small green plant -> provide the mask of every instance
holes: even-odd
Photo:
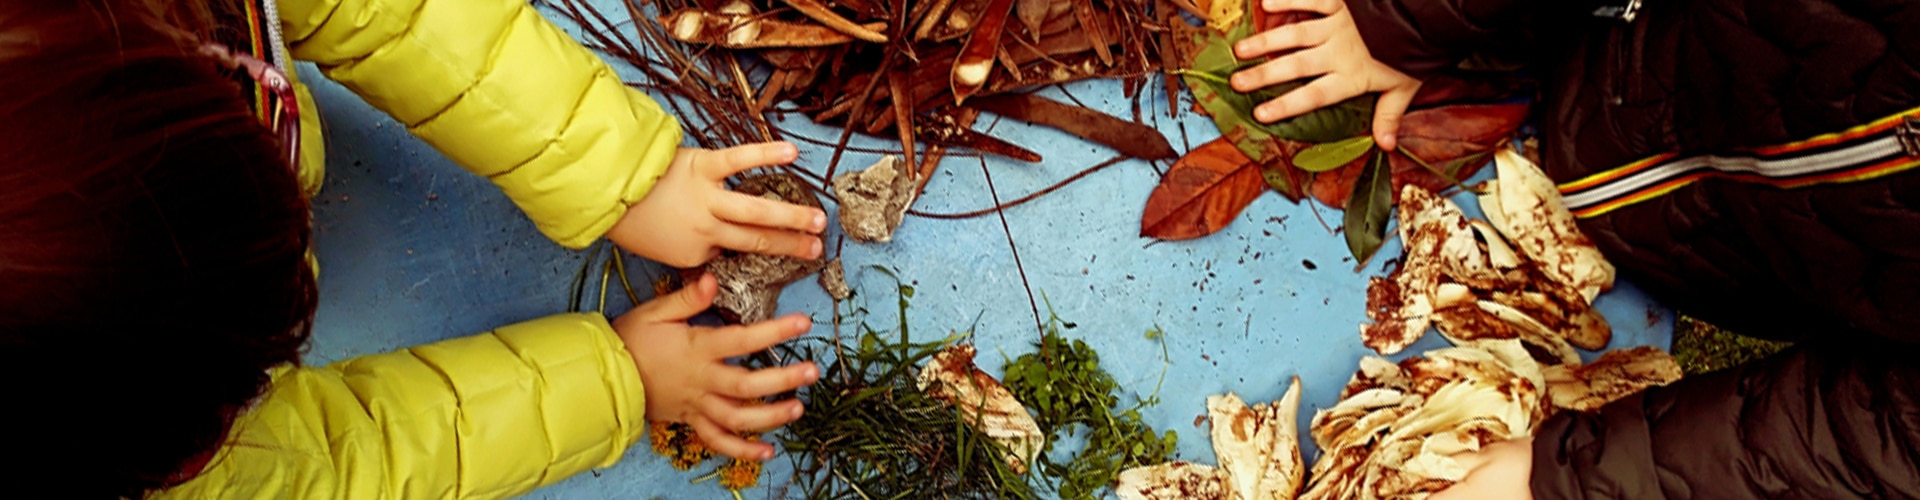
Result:
[[[1053,315],[1035,353],[1022,355],[1006,365],[1005,385],[1020,400],[1036,411],[1036,421],[1048,437],[1047,451],[1051,451],[1059,436],[1083,428],[1087,430],[1087,444],[1066,463],[1056,463],[1042,456],[1040,470],[1051,479],[1062,498],[1079,499],[1096,498],[1126,468],[1161,463],[1169,460],[1178,441],[1172,430],[1158,436],[1143,420],[1139,410],[1158,403],[1157,394],[1165,376],[1167,357],[1164,335],[1157,326],[1145,334],[1147,339],[1160,341],[1163,353],[1163,371],[1152,393],[1123,408],[1117,383],[1099,364],[1098,354],[1082,340],[1065,340],[1059,332],[1074,326]]]

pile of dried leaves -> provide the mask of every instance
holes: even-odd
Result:
[[[1212,117],[1223,137],[1197,147],[1178,160],[1148,200],[1142,222],[1142,236],[1173,240],[1195,238],[1221,230],[1255,199],[1271,189],[1296,202],[1309,195],[1330,206],[1347,210],[1346,233],[1350,249],[1363,262],[1380,246],[1397,187],[1411,184],[1437,190],[1452,186],[1481,169],[1492,150],[1516,132],[1527,114],[1527,104],[1506,102],[1522,93],[1526,83],[1506,74],[1466,74],[1436,78],[1425,83],[1401,125],[1398,148],[1389,154],[1374,147],[1370,129],[1374,96],[1366,95],[1276,123],[1261,123],[1252,117],[1253,107],[1302,85],[1298,80],[1243,94],[1228,86],[1230,74],[1265,61],[1239,59],[1232,53],[1232,43],[1261,31],[1310,18],[1305,14],[1274,15],[1245,0],[1217,0],[1200,6],[1216,16],[1205,26],[1174,25],[1178,67],[1201,110]]]

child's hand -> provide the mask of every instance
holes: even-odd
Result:
[[[1469,471],[1464,480],[1429,497],[1432,500],[1496,499],[1531,500],[1530,480],[1532,459],[1532,438],[1524,438],[1490,444],[1475,452],[1460,453],[1453,456],[1458,463]]]
[[[732,192],[724,186],[726,177],[751,168],[791,163],[797,158],[797,149],[791,143],[779,142],[740,146],[716,151],[696,148],[681,148],[665,174],[642,200],[634,204],[608,234],[609,239],[638,255],[672,266],[685,268],[698,266],[717,256],[722,248],[751,253],[785,255],[808,259],[820,256],[823,242],[816,235],[825,229],[826,217],[820,210]]]
[[[1420,87],[1420,82],[1372,58],[1343,0],[1262,0],[1262,8],[1269,12],[1308,11],[1322,14],[1326,17],[1281,26],[1249,37],[1238,42],[1234,48],[1237,58],[1247,60],[1290,49],[1299,50],[1234,74],[1231,80],[1233,88],[1241,92],[1250,92],[1280,83],[1318,76],[1309,83],[1261,105],[1254,110],[1255,119],[1269,123],[1299,115],[1370,92],[1382,92],[1375,106],[1373,133],[1377,144],[1384,150],[1394,150],[1399,121]]]
[[[811,362],[754,371],[726,363],[726,359],[754,353],[807,332],[812,324],[805,316],[795,314],[750,325],[709,328],[689,326],[685,320],[707,309],[718,291],[714,277],[705,275],[689,286],[672,294],[655,298],[616,319],[612,324],[635,359],[646,393],[646,410],[648,419],[689,423],[707,447],[725,455],[748,460],[768,460],[774,455],[772,445],[745,440],[731,431],[763,432],[789,423],[801,417],[804,408],[799,400],[749,406],[742,401],[788,392],[818,380],[820,370]]]

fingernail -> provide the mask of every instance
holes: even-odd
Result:
[[[812,325],[810,318],[804,316],[800,316],[795,319],[793,323],[797,329],[804,330],[810,329]]]
[[[823,211],[816,211],[813,217],[812,225],[811,226],[814,232],[818,233],[824,231],[826,224],[826,217]]]
[[[823,252],[823,242],[816,238],[811,244],[811,250],[810,252],[811,258],[817,258],[821,256]]]
[[[808,369],[805,375],[806,380],[810,383],[818,380],[820,376],[819,370],[817,366],[813,366]]]
[[[800,418],[803,414],[804,410],[802,405],[794,405],[790,412],[790,418],[796,420]]]

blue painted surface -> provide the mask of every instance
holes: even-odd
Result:
[[[1277,399],[1289,375],[1304,379],[1302,433],[1314,407],[1328,407],[1367,350],[1359,341],[1366,277],[1380,273],[1379,264],[1355,273],[1342,239],[1323,229],[1308,206],[1265,195],[1219,234],[1193,241],[1156,243],[1138,236],[1142,207],[1160,172],[1147,163],[1130,160],[1005,214],[965,220],[907,219],[890,245],[846,243],[842,255],[876,326],[894,324],[891,280],[864,267],[892,268],[917,289],[908,318],[918,337],[973,327],[983,368],[998,375],[1002,359],[1029,351],[1039,334],[1013,253],[1016,248],[1034,297],[1044,293],[1061,319],[1078,324],[1066,334],[1095,346],[1118,381],[1144,395],[1166,370],[1160,405],[1145,411],[1150,425],[1179,432],[1181,458],[1214,462],[1204,425],[1195,426],[1207,395],[1234,390],[1251,401]],[[306,66],[329,129],[329,178],[315,205],[317,252],[322,264],[322,301],[308,362],[317,364],[452,338],[567,310],[574,276],[587,257],[544,239],[502,194],[410,136],[400,126]],[[978,126],[1044,154],[1045,163],[1025,164],[992,157],[985,166],[1000,200],[1023,196],[1112,156],[1114,152],[1055,131],[984,118]],[[676,471],[641,445],[616,466],[538,490],[533,496],[561,498],[721,498],[727,495],[713,483],[689,484],[697,473]],[[1614,347],[1669,344],[1673,315],[1625,282],[1598,302],[1616,330]],[[953,158],[944,163],[916,208],[931,212],[960,212],[993,205],[984,171],[972,158]],[[1141,100],[1141,112],[1182,151],[1219,135],[1208,120],[1187,111],[1171,121],[1157,81]],[[818,317],[815,335],[830,335],[831,302],[809,279],[786,290],[781,308]],[[1066,87],[1080,102],[1117,116],[1132,117],[1132,103],[1113,82],[1087,82]],[[795,118],[782,125],[813,138],[833,139],[838,133]],[[803,145],[801,166],[823,172],[830,151]],[[1165,331],[1170,364],[1163,364],[1161,346],[1142,334],[1156,325]],[[790,467],[777,457],[762,484],[780,484]],[[629,266],[637,284],[662,271],[654,264]],[[861,168],[875,161],[874,156],[849,153],[840,168]],[[1408,352],[1445,346],[1431,333]],[[777,487],[745,491],[748,498],[783,496]],[[856,137],[855,144],[886,149],[890,141]],[[623,294],[609,299],[609,311],[625,310]],[[1337,225],[1340,213],[1322,208],[1320,216]],[[1457,199],[1471,213],[1476,203]],[[1396,256],[1397,242],[1382,250]],[[1065,99],[1057,88],[1043,93]]]

